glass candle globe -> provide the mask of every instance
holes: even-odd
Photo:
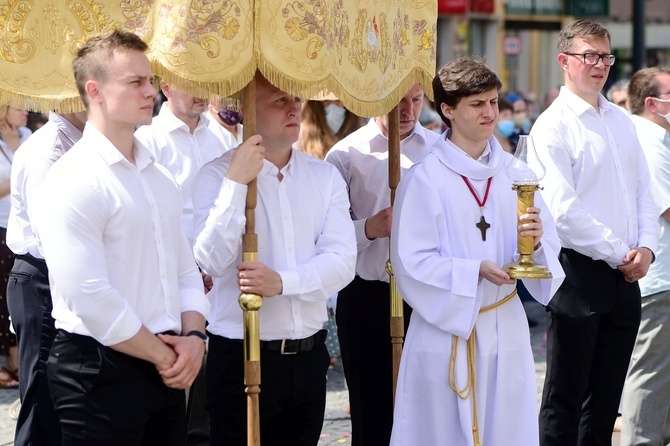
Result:
[[[514,160],[507,167],[506,172],[509,178],[517,185],[537,185],[544,176],[546,172],[545,168],[538,157],[531,135],[520,135],[514,156]]]

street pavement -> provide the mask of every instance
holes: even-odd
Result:
[[[328,381],[327,404],[324,423],[319,445],[350,445],[352,440],[350,419],[347,413],[348,403],[348,397],[340,360],[328,372]],[[546,370],[546,318],[544,308],[535,302],[525,302],[527,312],[530,318],[538,322],[536,327],[531,328],[531,342],[535,360],[538,397],[538,408],[541,395],[542,387]],[[1,389],[0,394],[0,446],[13,445],[13,436],[16,422],[8,416],[8,409],[11,404],[18,396],[18,389]],[[619,433],[614,433],[612,446],[619,446]]]

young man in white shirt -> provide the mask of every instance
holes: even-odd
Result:
[[[670,406],[667,396],[670,391],[670,356],[667,351],[670,344],[670,119],[670,69],[657,67],[643,68],[634,74],[629,83],[628,102],[639,141],[645,153],[651,176],[651,193],[654,200],[658,222],[662,229],[655,261],[650,267],[646,276],[639,281],[642,299],[641,321],[624,388],[622,404],[621,446],[670,444],[670,425],[668,421]]]
[[[154,154],[157,163],[163,166],[171,173],[181,192],[183,208],[182,218],[185,232],[191,246],[194,240],[192,190],[192,185],[196,175],[203,165],[220,156],[229,149],[222,144],[220,139],[226,131],[223,127],[215,128],[207,112],[207,101],[165,83],[161,89],[167,100],[162,106],[158,115],[153,118],[151,125],[140,127],[135,133],[135,137]],[[189,440],[197,438],[206,438],[209,424],[204,406],[204,368],[189,393]],[[211,288],[211,277],[202,274],[206,292]]]
[[[86,112],[59,115],[51,111],[47,123],[33,134],[16,152],[12,165],[10,186],[11,206],[7,229],[7,245],[17,256],[11,272],[7,292],[7,303],[17,335],[19,350],[19,367],[21,371],[20,392],[21,405],[15,431],[14,445],[59,445],[61,440],[60,426],[52,403],[46,375],[46,363],[56,332],[52,315],[52,303],[47,266],[35,237],[31,217],[35,211],[35,203],[40,186],[51,166],[81,138],[86,120]]]
[[[318,442],[323,422],[326,393],[326,373],[331,361],[325,345],[326,332],[322,328],[327,319],[326,300],[353,279],[356,254],[354,228],[350,218],[346,186],[339,174],[331,165],[292,148],[299,135],[301,100],[274,87],[260,75],[256,75],[257,135],[202,168],[194,184],[194,211],[197,236],[194,251],[198,265],[215,280],[208,296],[212,305],[208,328],[210,340],[206,374],[208,408],[210,412],[210,445],[247,445],[246,402],[243,369],[243,314],[238,302],[240,292],[258,294],[265,298],[260,313],[261,364],[260,433],[263,445],[314,445]],[[245,228],[245,210],[247,183],[257,178],[258,200],[255,215],[255,229],[258,236],[258,262],[242,261],[242,238]]]
[[[387,444],[390,438],[393,416],[392,346],[390,332],[389,276],[386,270],[386,263],[389,257],[389,241],[392,213],[390,198],[388,160],[388,114],[370,120],[368,124],[337,143],[326,156],[326,160],[337,167],[348,186],[352,220],[355,226],[358,252],[355,280],[338,294],[336,320],[344,370],[349,392],[353,440],[356,445]],[[420,85],[415,84],[399,102],[400,165],[403,173],[428,154],[440,135],[424,128],[418,121],[422,109],[424,93]],[[405,329],[409,322],[411,310],[405,303]]]
[[[610,444],[624,381],[640,320],[640,291],[637,281],[646,275],[657,248],[659,229],[656,212],[649,190],[649,171],[632,122],[626,111],[608,102],[601,92],[615,58],[611,53],[609,30],[593,20],[584,19],[571,22],[559,34],[557,60],[564,73],[565,84],[556,100],[537,120],[531,131],[540,160],[546,168],[542,194],[554,217],[562,248],[559,257],[567,278],[548,306],[547,369],[540,414],[540,437],[542,446],[600,445]]]
[[[199,371],[205,349],[204,321],[209,308],[202,286],[202,280],[182,229],[179,191],[167,172],[154,163],[151,153],[134,138],[135,126],[150,123],[155,93],[150,65],[145,52],[148,46],[135,34],[118,31],[92,38],[83,45],[72,63],[76,84],[89,115],[82,139],[50,169],[41,188],[35,221],[36,231],[50,274],[55,325],[58,330],[47,365],[49,388],[61,424],[63,443],[107,445],[130,444],[183,445],[185,428],[185,391]]]
[[[216,128],[212,128],[208,114],[206,101],[191,94],[177,89],[167,84],[162,86],[162,92],[167,98],[158,115],[154,117],[150,125],[140,127],[135,134],[139,141],[153,153],[157,163],[166,168],[173,176],[181,191],[183,204],[183,220],[185,231],[191,245],[194,239],[193,226],[192,184],[197,173],[204,164],[222,155],[228,148],[223,146],[220,140],[221,136],[216,134]],[[222,134],[225,130],[221,128],[218,132]]]

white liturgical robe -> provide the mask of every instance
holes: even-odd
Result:
[[[455,375],[458,388],[463,389],[468,381],[466,342],[475,327],[475,367],[479,438],[484,446],[536,446],[539,442],[535,371],[526,316],[518,296],[492,310],[480,314],[480,309],[500,301],[515,290],[515,285],[497,286],[478,275],[481,261],[490,260],[500,267],[516,259],[517,235],[517,195],[505,170],[514,157],[502,150],[494,137],[489,140],[491,151],[486,164],[473,159],[448,140],[442,139],[433,148],[432,153],[409,171],[400,183],[393,216],[391,243],[391,258],[400,293],[414,309],[404,346],[397,388],[391,446],[422,445],[473,446],[473,397],[462,399],[449,387],[448,375],[454,336],[458,336]],[[554,279],[523,280],[525,285],[536,300],[546,305],[561,284],[564,274],[557,257],[560,245],[551,216],[540,196],[536,193],[535,206],[540,208],[544,231],[541,246],[533,255],[535,262],[548,266]],[[478,226],[482,211],[460,175],[467,177],[479,196],[483,199],[488,178],[494,178],[482,213],[490,225],[484,242]]]

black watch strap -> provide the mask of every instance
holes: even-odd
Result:
[[[206,334],[198,330],[191,330],[184,336],[195,336],[201,339],[206,342],[208,338]]]

